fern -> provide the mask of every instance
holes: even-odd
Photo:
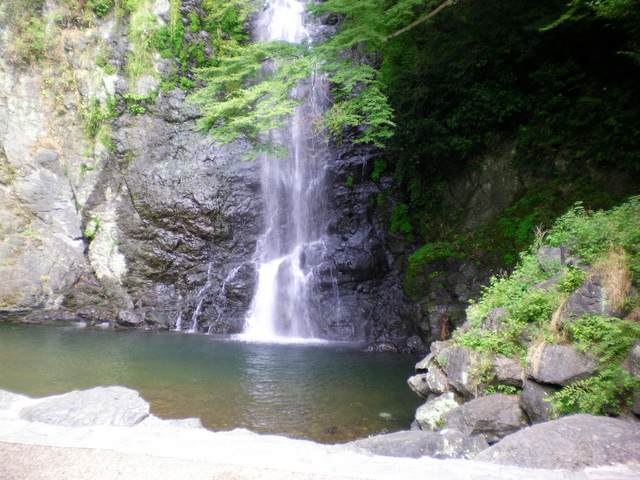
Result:
[[[640,337],[640,325],[631,321],[613,317],[597,316],[584,316],[568,323],[566,327],[577,348],[582,351],[589,351],[598,356],[601,363],[606,364],[619,363],[625,358],[634,342]]]
[[[632,376],[620,367],[616,366],[602,370],[598,374],[565,387],[552,397],[552,402],[555,406],[558,414],[563,415],[575,413],[588,413],[593,415],[614,414],[620,414],[624,406],[628,406],[634,396],[630,395],[640,387],[640,379]]]

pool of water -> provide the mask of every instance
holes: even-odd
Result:
[[[416,358],[402,355],[363,353],[357,345],[336,343],[314,344],[271,344],[242,341],[231,337],[170,332],[119,331],[72,327],[31,326],[0,323],[0,388],[35,396],[44,396],[102,385],[123,385],[136,389],[150,402],[152,413],[165,418],[200,417],[206,427],[216,430],[227,430],[239,427],[262,433],[274,433],[296,438],[307,438],[326,443],[337,443],[381,432],[408,428],[420,400],[407,386],[406,380],[412,373]]]

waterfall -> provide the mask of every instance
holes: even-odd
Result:
[[[326,112],[326,86],[323,76],[313,76],[296,87],[292,93],[298,98],[303,98],[307,101],[297,108],[283,129],[272,133],[269,139],[287,146],[288,155],[285,159],[263,155],[261,180],[264,205],[265,232],[258,243],[256,258],[258,265],[258,284],[251,308],[245,321],[245,336],[257,340],[272,340],[284,337],[295,338],[312,338],[316,336],[309,315],[309,298],[315,267],[319,264],[324,250],[322,236],[325,231],[324,218],[325,204],[324,183],[326,160],[325,151],[326,135],[312,134],[313,118]],[[275,0],[261,12],[256,29],[258,41],[281,40],[300,43],[312,33],[304,22],[305,4],[295,0]]]

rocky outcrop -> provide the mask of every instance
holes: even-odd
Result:
[[[473,400],[442,415],[445,427],[455,429],[468,436],[483,435],[487,442],[493,443],[527,425],[528,419],[520,407],[518,396],[512,395],[494,394]]]
[[[375,436],[353,442],[352,445],[377,455],[418,458],[424,456],[436,458],[462,458],[467,459],[472,458],[480,452],[488,447],[487,443],[481,436],[469,437],[454,429],[448,429],[438,432],[405,431]]]
[[[549,385],[542,385],[528,379],[524,383],[522,394],[520,398],[520,406],[526,413],[532,423],[537,423],[549,420],[555,416],[555,409],[550,401],[553,394],[557,391],[557,387]]]
[[[110,387],[96,387],[90,390],[74,391],[58,396],[47,399],[34,405],[23,408],[20,412],[21,419],[68,427],[76,427],[106,425],[130,427],[136,425],[149,416],[150,405],[142,398],[137,391],[118,386]]]
[[[588,466],[634,463],[640,463],[640,425],[612,418],[586,415],[575,415],[549,422],[539,424],[510,435],[495,445],[477,455],[474,459],[531,468],[566,469],[575,470]]]
[[[539,357],[535,358],[535,362],[529,367],[527,374],[539,383],[565,386],[593,375],[599,363],[595,355],[588,353],[584,353],[577,351],[575,347],[560,345],[547,345],[541,351]]]

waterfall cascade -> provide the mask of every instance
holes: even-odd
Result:
[[[258,266],[258,284],[251,308],[246,318],[245,337],[258,340],[272,340],[286,338],[312,338],[316,336],[309,315],[308,298],[315,266],[319,265],[324,251],[323,243],[325,208],[324,182],[326,162],[325,147],[327,135],[312,134],[313,118],[324,113],[327,107],[326,86],[323,77],[310,77],[294,89],[293,94],[298,98],[303,98],[307,101],[297,108],[282,130],[272,133],[270,139],[287,147],[288,155],[285,159],[265,155],[262,159],[262,191],[264,206],[265,232],[259,242],[256,254]],[[279,40],[300,43],[312,33],[304,23],[305,3],[294,0],[275,0],[261,12],[256,28],[258,41]]]

